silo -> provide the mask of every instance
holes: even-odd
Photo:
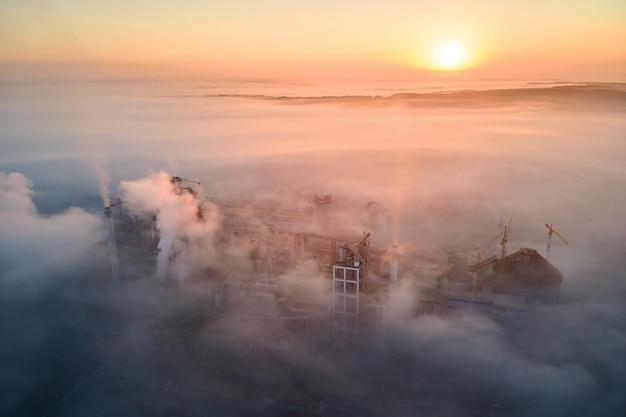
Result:
[[[390,268],[390,282],[392,286],[393,287],[397,287],[398,283],[398,253],[397,248],[394,244],[391,251]]]
[[[339,246],[338,251],[339,251],[338,262],[342,264],[345,264],[347,258],[347,254],[348,248],[346,244]]]
[[[557,303],[560,296],[560,288],[563,278],[561,272],[535,250],[527,248],[523,249],[500,260],[493,266],[498,276],[493,292],[512,295],[523,296],[528,304],[539,303]]]

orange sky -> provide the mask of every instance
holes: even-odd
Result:
[[[477,78],[564,78],[574,80],[624,81],[626,77],[626,2],[619,0],[540,1],[532,0],[517,3],[485,0],[470,2],[456,0],[433,3],[400,0],[335,2],[323,0],[306,4],[286,0],[258,1],[233,0],[219,4],[197,0],[170,2],[153,0],[90,2],[75,0],[40,1],[5,0],[0,5],[0,61],[65,62],[156,65],[164,72],[175,70],[182,74],[200,74],[218,77],[317,78],[331,77],[392,79],[436,76],[441,67],[433,58],[443,44],[452,43],[462,49],[464,60],[452,69],[463,68],[459,76]]]

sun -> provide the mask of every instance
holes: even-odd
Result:
[[[463,49],[459,44],[453,43],[446,43],[438,47],[435,56],[435,62],[437,67],[442,70],[451,70],[460,69],[463,65],[465,63],[466,55]]]
[[[464,71],[480,65],[485,61],[485,51],[476,37],[468,34],[453,34],[449,35],[441,33],[441,34],[426,35],[417,42],[410,58],[414,66],[427,71],[440,72],[449,72]]]

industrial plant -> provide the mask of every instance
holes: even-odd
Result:
[[[301,313],[320,313],[306,298],[298,299],[292,286],[298,287],[298,264],[314,262],[318,277],[322,278],[327,291],[321,310],[330,317],[354,317],[366,323],[370,306],[376,310],[379,324],[384,322],[387,295],[397,289],[416,292],[416,304],[409,307],[417,315],[427,312],[445,314],[465,306],[494,314],[522,312],[536,303],[558,303],[562,274],[548,261],[552,235],[556,235],[567,244],[550,223],[545,258],[534,249],[524,248],[507,255],[507,243],[511,235],[512,218],[484,249],[490,249],[497,241],[501,247],[500,256],[485,257],[480,247],[468,252],[448,252],[446,264],[425,258],[412,249],[402,250],[388,239],[388,213],[381,202],[371,201],[361,208],[349,208],[367,230],[357,233],[352,225],[334,215],[336,202],[330,194],[311,196],[309,207],[279,207],[271,202],[230,201],[211,206],[218,215],[218,225],[209,226],[208,232],[214,248],[212,267],[207,270],[194,270],[186,250],[208,236],[197,235],[206,222],[204,202],[199,199],[200,183],[175,176],[170,178],[172,195],[187,199],[193,207],[195,216],[188,225],[182,224],[164,240],[158,212],[139,211],[120,197],[104,209],[108,232],[108,247],[111,266],[111,280],[117,283],[145,273],[153,273],[157,282],[174,283],[184,279],[200,280],[206,284],[206,294],[212,293],[203,308],[223,311],[228,300],[249,297],[251,301],[266,298],[280,305],[279,315],[297,317],[290,305],[299,304]],[[241,256],[230,259],[235,250],[247,260],[241,262]],[[386,237],[376,241],[376,234]]]
[[[534,249],[524,248],[507,255],[507,243],[511,236],[512,218],[489,245],[469,251],[452,251],[437,259],[421,254],[410,245],[392,241],[389,214],[383,202],[371,201],[357,208],[330,194],[301,195],[298,199],[204,201],[200,183],[161,172],[152,183],[131,182],[121,184],[122,195],[104,208],[107,260],[97,291],[89,304],[81,293],[81,307],[59,327],[73,338],[88,337],[107,359],[83,377],[81,384],[55,388],[66,394],[28,400],[18,410],[37,415],[171,415],[174,416],[247,415],[285,415],[285,416],[380,416],[394,397],[437,396],[427,388],[416,388],[408,383],[383,397],[375,393],[381,380],[408,381],[415,378],[396,359],[405,354],[403,330],[397,323],[423,320],[426,316],[449,317],[465,313],[484,315],[507,327],[523,326],[526,315],[535,306],[558,303],[562,278],[560,271]],[[151,290],[137,289],[131,301],[119,301],[126,288],[134,288],[135,282],[150,286]],[[132,311],[133,320],[123,330],[111,324],[114,318]],[[153,297],[149,307],[136,305],[137,293]],[[553,234],[565,241],[550,223],[547,251]],[[484,255],[499,242],[501,255]],[[469,413],[477,406],[467,405]]]

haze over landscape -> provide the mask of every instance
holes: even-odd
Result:
[[[347,390],[362,403],[347,415],[426,415],[611,416],[625,412],[626,285],[626,4],[622,1],[529,1],[522,3],[444,1],[435,4],[401,1],[336,2],[320,1],[306,5],[277,0],[262,2],[137,2],[5,1],[0,4],[0,336],[5,342],[0,348],[0,415],[82,415],[100,392],[89,375],[131,356],[133,373],[171,380],[188,393],[212,383],[203,366],[157,367],[147,343],[150,325],[186,309],[203,290],[203,276],[253,269],[247,257],[251,243],[228,243],[226,251],[217,248],[226,227],[222,205],[252,200],[291,210],[308,210],[315,194],[331,194],[338,204],[337,215],[357,242],[365,225],[347,209],[378,200],[389,210],[389,231],[372,236],[372,245],[397,247],[444,264],[447,252],[484,248],[511,215],[513,222],[509,253],[528,246],[545,255],[546,223],[553,223],[569,242],[553,241],[549,260],[564,274],[559,304],[531,308],[523,325],[510,327],[475,312],[449,317],[388,318],[400,347],[381,356],[367,349],[343,367],[318,354],[313,342],[285,352],[283,360],[300,371],[307,387]],[[159,271],[127,268],[128,284],[111,286],[103,208],[120,196],[135,213],[156,212],[163,254],[184,228],[190,248],[174,289],[158,284]],[[208,323],[199,334],[208,341],[224,333],[236,340],[236,349],[258,341],[254,326],[232,315]],[[172,194],[168,180],[172,174],[200,181],[204,223],[197,223],[195,205]],[[309,296],[324,303],[324,279],[309,260],[301,260],[281,280],[307,277]],[[81,305],[109,309],[100,321],[81,321]],[[197,406],[179,415],[252,415]],[[120,406],[98,408],[100,415],[153,415]],[[86,380],[96,394],[86,400],[73,394]],[[389,296],[399,305],[409,304],[407,286]],[[59,329],[71,328],[84,333],[66,337]],[[63,361],[76,356],[74,368]],[[189,405],[202,403],[190,394]]]

